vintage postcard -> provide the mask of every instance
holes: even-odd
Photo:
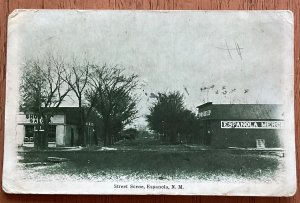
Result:
[[[294,34],[293,14],[289,11],[148,11],[16,10],[8,18],[7,66],[6,73],[5,133],[3,189],[8,193],[55,194],[157,194],[180,195],[232,195],[255,196],[292,196],[296,190],[294,104]]]

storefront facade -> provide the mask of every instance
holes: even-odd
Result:
[[[198,114],[199,122],[201,126],[200,139],[201,144],[218,148],[226,148],[230,147],[245,148],[281,148],[282,144],[280,138],[284,129],[283,111],[281,105],[273,104],[213,104],[210,102],[205,104],[198,106]]]
[[[49,147],[64,147],[79,146],[79,141],[78,128],[80,119],[79,118],[79,109],[75,107],[61,107],[56,110],[54,114],[50,118],[48,133],[48,137]],[[33,146],[34,138],[34,133],[38,131],[39,127],[41,132],[43,132],[42,126],[38,124],[38,116],[34,114],[30,113],[26,113],[20,112],[17,117],[17,138],[19,146]],[[94,122],[87,122],[85,126],[85,141],[86,143],[90,143],[92,139],[89,137],[93,137],[94,129]]]

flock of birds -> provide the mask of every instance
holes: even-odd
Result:
[[[207,92],[207,93],[212,90],[213,90],[216,95],[221,94],[225,95],[233,93],[237,91],[237,89],[235,88],[231,89],[227,89],[227,87],[225,86],[223,86],[219,89],[215,89],[216,86],[214,85],[210,85],[212,86],[205,86],[200,88],[200,92]],[[155,93],[152,92],[150,93],[145,92],[144,88],[143,90],[145,96],[150,97],[147,99],[152,98],[156,99],[159,98],[159,95]],[[186,94],[189,95],[191,94],[186,86],[183,86],[183,88]],[[249,93],[250,89],[243,89],[243,93],[245,94]]]
[[[221,94],[225,95],[227,95],[225,94],[236,92],[237,90],[238,89],[234,88],[230,90],[227,89],[226,86],[222,86],[221,90],[215,90],[215,94],[223,93]],[[215,85],[210,85],[212,86],[205,87],[201,87],[200,90],[201,92],[206,91],[208,91],[215,88]],[[246,94],[251,90],[247,89],[242,90],[244,91],[244,94]]]

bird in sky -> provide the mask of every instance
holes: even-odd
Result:
[[[184,85],[184,89],[187,94],[190,95],[186,87]]]
[[[244,94],[248,93],[250,90],[249,89],[245,89],[244,92]]]

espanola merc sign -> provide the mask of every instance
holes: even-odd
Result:
[[[284,122],[282,121],[221,121],[221,128],[234,129],[283,129],[284,127]]]

